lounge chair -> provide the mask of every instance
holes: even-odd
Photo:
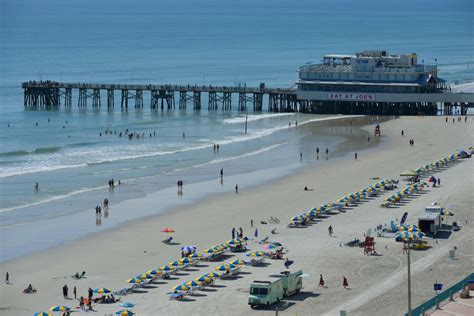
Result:
[[[167,293],[169,298],[169,299],[174,300],[180,300],[184,298],[184,296],[188,294],[189,293],[181,291],[179,292],[171,292]]]
[[[81,279],[85,277],[86,272],[84,270],[81,274],[78,272],[74,275],[70,276],[73,278],[79,280],[77,279]]]
[[[171,244],[173,240],[173,238],[171,235],[170,237],[162,241],[163,243],[167,244]]]

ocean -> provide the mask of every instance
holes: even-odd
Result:
[[[338,116],[259,113],[218,112],[208,113],[204,98],[202,112],[184,111],[150,111],[149,96],[145,95],[143,111],[121,112],[119,106],[112,110],[77,109],[77,94],[70,110],[26,111],[23,106],[22,80],[47,80],[75,82],[238,85],[257,86],[262,82],[271,87],[291,87],[297,79],[297,68],[308,62],[318,62],[325,53],[352,53],[367,49],[385,49],[391,52],[406,53],[416,52],[425,63],[438,64],[441,77],[451,83],[474,81],[473,3],[469,0],[371,1],[308,1],[200,1],[182,0],[165,2],[148,0],[100,2],[88,0],[73,2],[55,0],[21,1],[6,0],[1,2],[0,151],[0,227],[2,238],[1,261],[59,244],[140,216],[150,215],[176,205],[170,198],[157,210],[125,216],[119,221],[98,225],[81,225],[67,236],[57,234],[47,242],[32,242],[18,236],[26,230],[34,237],[38,224],[47,227],[62,218],[90,211],[106,197],[115,203],[175,187],[179,178],[186,183],[205,183],[218,179],[220,169],[224,168],[226,174],[253,186],[268,178],[255,172],[271,172],[275,178],[318,163],[314,158],[315,147],[340,150],[341,155],[354,148],[364,148],[368,145],[349,146],[347,142],[357,135],[367,138],[361,130],[336,129]],[[123,183],[112,192],[108,190],[107,181],[112,178]],[[139,139],[130,140],[123,136],[126,130],[145,135]],[[212,193],[214,189],[200,191],[199,198]],[[221,145],[218,153],[213,148],[214,144]],[[225,191],[234,186],[226,183]],[[245,135],[245,119],[249,129]],[[298,161],[301,152],[305,161]],[[39,191],[33,188],[38,181]],[[265,110],[269,100],[264,100]]]

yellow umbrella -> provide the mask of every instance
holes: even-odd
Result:
[[[159,269],[163,271],[171,271],[175,270],[175,267],[167,265],[160,267]]]
[[[225,265],[220,265],[216,267],[215,270],[222,271],[230,270],[231,268],[229,266]]]
[[[191,289],[187,286],[183,284],[176,286],[172,288],[174,292],[175,291],[187,291]]]

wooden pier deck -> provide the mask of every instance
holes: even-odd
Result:
[[[28,108],[47,108],[60,107],[62,98],[65,107],[72,107],[73,91],[77,94],[77,105],[85,109],[90,101],[93,108],[98,108],[102,106],[102,98],[105,97],[107,108],[114,108],[117,92],[120,96],[120,107],[127,110],[130,106],[139,109],[145,106],[144,100],[148,98],[151,109],[172,109],[176,107],[175,97],[178,96],[178,108],[182,110],[187,108],[189,102],[195,110],[202,110],[202,95],[207,93],[208,111],[216,111],[220,108],[224,111],[232,111],[232,100],[238,99],[237,106],[238,111],[249,111],[247,104],[251,105],[251,110],[258,112],[264,111],[263,106],[264,95],[268,97],[268,112],[297,112],[304,108],[307,102],[303,100],[298,100],[296,90],[291,88],[268,88],[262,85],[261,87],[220,86],[204,85],[200,86],[194,85],[183,85],[129,84],[85,83],[66,83],[51,81],[31,81],[21,83],[24,91],[24,106]],[[239,98],[233,98],[236,94]]]

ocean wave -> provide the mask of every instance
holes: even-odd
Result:
[[[291,116],[296,114],[294,113],[277,113],[275,114],[266,114],[248,115],[247,120],[245,115],[233,118],[225,119],[223,121],[224,124],[234,124],[245,123],[246,119],[248,122],[271,118],[286,116]]]
[[[61,150],[61,147],[55,146],[52,146],[48,147],[44,147],[36,148],[32,150],[21,150],[6,152],[0,153],[0,157],[9,157],[22,156],[40,154],[48,154],[57,152]]]
[[[121,161],[154,157],[177,154],[178,153],[204,149],[212,147],[214,143],[224,145],[252,140],[262,138],[270,135],[280,130],[289,128],[285,125],[276,127],[250,131],[247,135],[237,135],[217,140],[211,140],[207,143],[202,143],[198,145],[171,150],[161,150],[153,151],[137,154],[123,154],[123,148],[114,148],[113,150],[120,153],[121,156],[119,156],[81,163],[62,164],[50,166],[31,166],[25,167],[3,168],[0,171],[0,178],[43,172],[58,171],[56,170],[75,168],[113,163]],[[339,115],[327,117],[310,119],[305,121],[301,121],[298,125],[303,125],[315,122],[333,120],[354,117],[358,117],[362,115],[346,116]],[[82,156],[93,156],[96,151],[95,149],[91,152],[82,152]],[[132,147],[131,151],[135,153],[140,150]],[[280,114],[269,114],[273,116]],[[78,152],[73,154],[77,156]],[[255,115],[258,116],[265,116],[263,115]]]

